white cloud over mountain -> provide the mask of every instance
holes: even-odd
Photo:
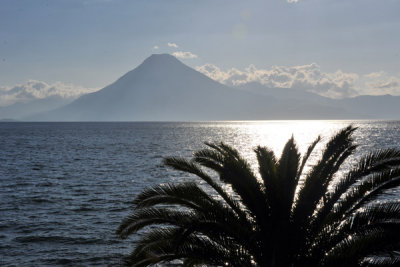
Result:
[[[212,64],[207,64],[195,68],[199,71],[213,79],[227,85],[236,86],[252,82],[257,82],[271,88],[290,88],[312,92],[325,96],[336,98],[348,97],[367,94],[372,95],[391,94],[396,95],[400,95],[400,78],[391,76],[384,72],[378,72],[365,75],[360,75],[353,73],[348,73],[338,70],[335,72],[323,72],[318,64],[312,63],[313,64],[292,67],[274,66],[268,69],[258,69],[253,64],[243,70],[233,68],[224,70]]]
[[[178,48],[178,45],[176,43],[172,43],[168,42],[167,44],[169,47]]]
[[[49,84],[45,82],[33,80],[30,80],[25,83],[11,87],[0,87],[0,106],[7,106],[19,102],[27,102],[38,99],[42,99],[53,96],[58,96],[64,98],[69,98],[71,99],[79,97],[80,95],[96,91],[99,89],[90,88],[86,88],[81,86],[77,86],[60,82],[56,82],[52,84]]]
[[[385,94],[400,95],[400,78],[398,77],[391,76],[386,73],[382,71],[381,72],[377,72],[371,73],[367,75],[364,75],[364,79],[365,93],[370,94]]]
[[[198,57],[198,56],[190,52],[189,52],[178,51],[173,53],[171,54],[177,58],[184,59],[193,59]]]

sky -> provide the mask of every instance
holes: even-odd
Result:
[[[387,94],[400,95],[400,1],[394,0],[167,0],[1,0],[0,13],[0,105],[17,101],[19,96],[11,93],[12,89],[19,88],[34,95],[43,95],[60,92],[66,95],[77,95],[104,87],[138,65],[152,53],[171,53],[186,64],[223,83],[234,86],[256,81],[270,87],[282,87],[306,90],[332,97],[345,97],[363,94]]]

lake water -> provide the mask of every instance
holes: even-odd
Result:
[[[115,236],[115,231],[122,219],[129,214],[131,201],[145,187],[162,183],[180,181],[193,178],[166,168],[161,164],[163,157],[170,156],[190,157],[194,151],[204,147],[204,142],[225,142],[234,146],[257,168],[252,150],[256,145],[265,145],[270,147],[279,155],[285,142],[293,134],[302,153],[320,133],[326,140],[337,130],[351,123],[359,127],[355,135],[356,142],[359,146],[358,152],[349,162],[353,162],[362,153],[377,148],[400,147],[400,121],[256,121],[249,122],[145,123],[122,122],[96,123],[0,123],[0,266],[114,266],[118,264],[122,256],[130,252],[136,239],[120,240]],[[314,161],[322,147],[320,146],[310,159]],[[396,189],[390,197],[398,198],[400,194]]]

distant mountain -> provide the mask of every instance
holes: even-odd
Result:
[[[20,122],[18,120],[12,119],[0,119],[0,123],[16,122]]]
[[[330,99],[319,95],[314,93],[308,92],[302,90],[298,90],[290,88],[274,88],[268,87],[257,82],[252,82],[237,86],[242,90],[262,95],[267,96],[274,97],[280,99],[292,99],[306,101],[313,101],[317,102],[328,103]]]
[[[299,110],[302,115],[306,119],[312,119],[312,115],[307,113],[307,108],[309,112],[318,111],[322,117],[327,119],[331,118],[336,119],[400,119],[400,96],[384,95],[370,96],[372,95],[364,95],[350,98],[338,99],[333,99],[321,96],[317,94],[300,90],[285,88],[270,88],[258,83],[249,83],[238,87],[243,90],[259,94],[276,98],[282,107],[286,107],[290,110]]]
[[[276,88],[264,89],[255,84],[249,84],[247,88],[232,88],[219,83],[185,65],[171,55],[165,54],[151,55],[140,65],[120,78],[115,82],[99,91],[84,95],[66,106],[28,118],[37,121],[176,121],[209,120],[247,120],[270,119],[351,119],[370,118],[374,114],[380,119],[380,114],[365,113],[362,108],[363,102],[352,98],[347,101],[338,101],[319,96],[315,94],[288,89]],[[392,101],[399,103],[398,98]]]
[[[400,96],[384,95],[374,96],[366,95],[358,96],[353,98],[349,98],[333,101],[339,107],[345,108],[351,112],[355,114],[361,114],[364,118],[379,119],[400,119]]]
[[[18,102],[11,105],[7,106],[0,107],[0,118],[4,119],[5,118],[10,118],[19,120],[35,114],[47,112],[66,105],[72,102],[76,98],[65,98],[58,96],[51,96],[46,98],[40,99],[36,99],[25,102]]]

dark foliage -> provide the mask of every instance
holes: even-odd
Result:
[[[338,177],[338,169],[356,149],[352,137],[355,128],[351,126],[343,129],[329,140],[319,160],[304,175],[303,170],[310,155],[320,139],[313,142],[301,159],[293,137],[287,142],[279,159],[267,147],[257,147],[255,151],[259,165],[259,176],[253,173],[248,162],[242,158],[236,150],[225,144],[207,144],[208,148],[195,153],[191,161],[180,158],[166,158],[165,164],[177,170],[196,175],[212,188],[214,193],[207,193],[194,182],[161,185],[145,190],[135,199],[133,213],[123,220],[116,233],[123,239],[143,229],[147,229],[126,261],[128,266],[144,266],[181,260],[184,266],[208,265],[219,266],[392,266],[400,263],[400,202],[396,200],[389,202],[380,202],[376,199],[387,190],[400,185],[400,151],[392,149],[380,150],[366,155],[344,176]],[[204,169],[213,170],[214,175]]]

